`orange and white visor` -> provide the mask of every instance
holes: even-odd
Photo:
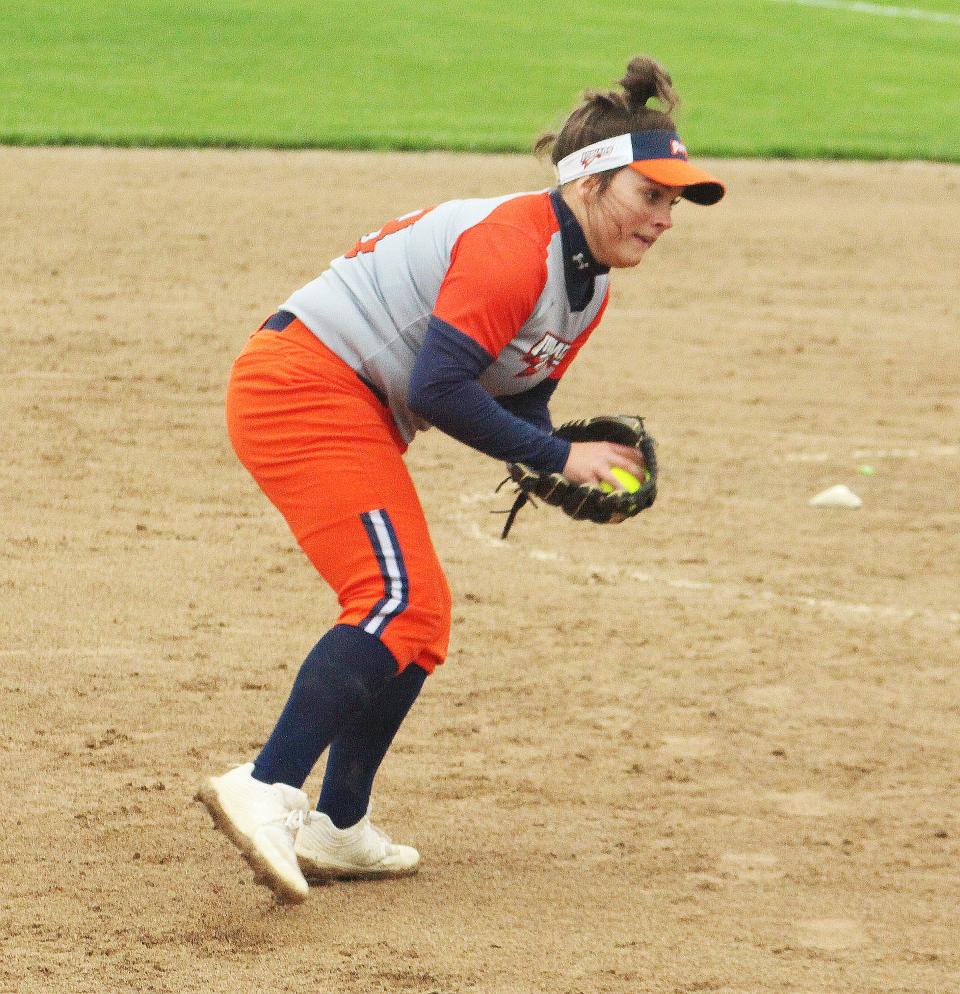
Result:
[[[561,185],[581,177],[629,166],[649,179],[667,186],[682,187],[684,198],[701,205],[711,205],[719,201],[726,193],[724,184],[701,169],[689,163],[687,149],[676,132],[665,130],[650,130],[625,134],[594,143],[563,158],[556,166],[559,181]]]

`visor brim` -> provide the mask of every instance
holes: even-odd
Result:
[[[682,197],[700,205],[713,205],[723,198],[726,191],[724,184],[714,177],[685,160],[664,158],[643,160],[630,163],[630,167],[647,178],[664,185],[682,188]]]

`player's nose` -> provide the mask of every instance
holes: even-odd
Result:
[[[657,210],[654,216],[653,222],[660,232],[668,230],[673,227],[672,214],[672,204],[667,204]]]

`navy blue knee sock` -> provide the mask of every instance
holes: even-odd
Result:
[[[411,664],[400,674],[388,682],[366,710],[352,721],[331,744],[324,780],[317,809],[329,816],[336,827],[345,828],[354,824],[366,814],[375,775],[397,731],[419,693],[427,674],[421,667]]]
[[[379,639],[350,625],[337,625],[326,634],[309,653],[298,674],[288,700],[274,729],[254,764],[253,777],[267,783],[284,783],[301,788],[324,750],[356,718],[367,710],[380,692],[397,674],[396,659]]]

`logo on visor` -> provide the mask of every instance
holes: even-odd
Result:
[[[610,154],[614,151],[614,144],[608,144],[592,150],[585,150],[580,158],[581,166],[585,169],[594,162]]]
[[[670,139],[670,152],[671,156],[687,160],[688,158],[688,152],[686,147],[682,142],[677,139]]]

